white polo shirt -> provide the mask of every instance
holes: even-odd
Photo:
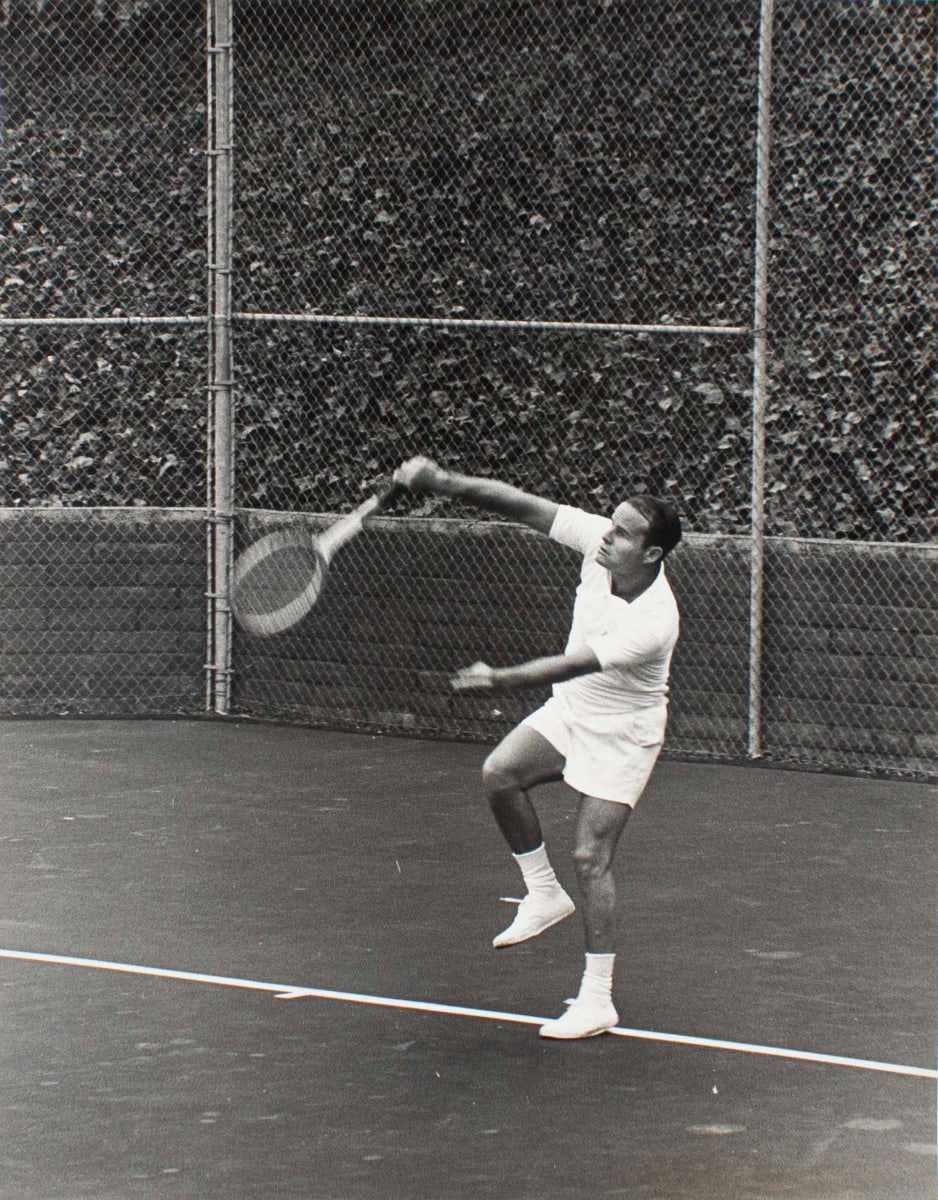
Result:
[[[595,560],[602,538],[613,525],[611,519],[568,506],[560,506],[550,531],[550,538],[584,555],[566,650],[573,653],[588,647],[597,657],[603,670],[554,685],[553,693],[563,699],[574,713],[584,716],[604,716],[667,705],[670,662],[679,633],[679,611],[662,564],[655,581],[631,603],[612,594],[610,572]]]

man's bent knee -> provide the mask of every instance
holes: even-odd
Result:
[[[611,849],[598,842],[593,841],[575,846],[572,855],[574,865],[578,878],[585,880],[594,880],[602,877],[610,869],[612,858]]]
[[[528,789],[542,783],[559,780],[562,776],[564,757],[538,733],[522,725],[516,728],[492,750],[483,763],[482,772],[483,784],[489,796],[496,797]]]
[[[581,801],[576,839],[572,858],[579,878],[585,881],[602,878],[610,870],[619,840],[631,813],[631,807],[583,795]]]
[[[520,789],[521,783],[517,770],[513,770],[511,764],[503,761],[496,750],[485,759],[482,768],[482,782],[487,795],[492,799]]]

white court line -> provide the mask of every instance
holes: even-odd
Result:
[[[269,992],[277,999],[319,998],[382,1007],[532,1025],[542,1025],[549,1018],[419,1001],[384,997],[138,965],[34,952],[0,949],[0,958],[84,968]],[[938,1070],[819,1053],[700,1037],[616,1027],[607,1032],[622,1037],[803,1061],[891,1074],[938,1080]]]

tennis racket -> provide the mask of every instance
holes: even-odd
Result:
[[[238,557],[233,568],[231,605],[235,620],[244,631],[254,635],[269,636],[283,632],[293,627],[308,614],[316,603],[325,585],[331,561],[338,550],[360,533],[367,518],[387,507],[402,489],[398,484],[393,484],[377,492],[362,504],[318,535],[295,529],[280,529],[267,534],[246,548]]]

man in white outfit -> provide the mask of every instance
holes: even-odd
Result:
[[[576,910],[551,867],[529,791],[536,785],[562,779],[580,795],[573,855],[585,936],[585,966],[578,993],[561,1016],[539,1028],[543,1038],[568,1039],[594,1036],[614,1027],[619,1019],[613,1001],[615,887],[612,864],[619,837],[653,770],[665,733],[670,662],[679,631],[678,608],[665,575],[663,560],[681,539],[680,519],[668,504],[651,496],[636,495],[620,504],[609,518],[543,499],[502,482],[449,472],[422,456],[402,464],[394,478],[410,490],[454,498],[525,524],[581,554],[582,566],[565,653],[499,669],[480,662],[458,672],[452,681],[454,688],[503,690],[552,684],[552,698],[513,729],[490,754],[483,765],[483,780],[494,816],[522,872],[527,891],[513,922],[493,940],[496,947],[510,946],[537,936]]]

